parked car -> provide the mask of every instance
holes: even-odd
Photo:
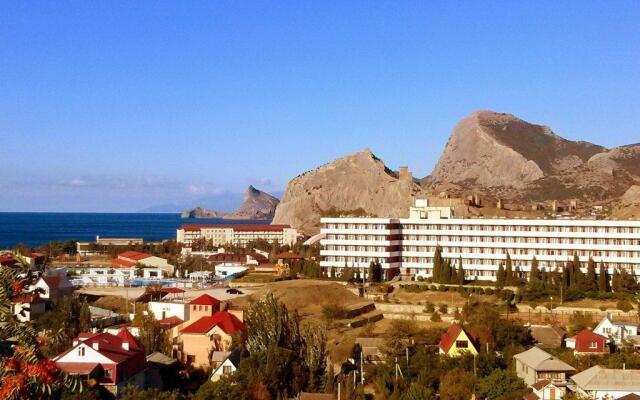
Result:
[[[230,288],[225,291],[229,294],[243,294],[243,292],[238,289],[234,288]]]

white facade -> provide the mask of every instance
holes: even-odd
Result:
[[[120,268],[104,266],[93,266],[84,268],[76,268],[75,272],[85,285],[89,283],[100,286],[123,286],[130,283],[130,281],[135,279],[156,280],[160,280],[166,277],[166,271],[160,268],[151,267],[139,269],[135,268]]]
[[[638,334],[637,325],[625,323],[619,323],[612,321],[610,317],[606,316],[600,322],[592,331],[607,338],[612,339],[615,344],[620,345],[628,336],[635,336]]]
[[[214,382],[218,381],[222,376],[235,372],[237,368],[232,361],[230,356],[228,357],[212,372],[210,380]]]
[[[494,280],[500,263],[505,264],[507,253],[511,257],[513,268],[524,276],[529,272],[532,259],[537,258],[539,269],[553,270],[578,255],[585,271],[590,256],[598,263],[603,263],[610,275],[617,268],[623,268],[635,275],[640,275],[640,221],[595,220],[511,219],[473,219],[453,218],[452,210],[445,211],[442,207],[424,207],[411,208],[412,218],[403,219],[389,218],[321,218],[321,233],[325,235],[321,242],[321,266],[328,268],[341,268],[346,267],[367,268],[371,261],[379,261],[384,269],[399,268],[401,273],[431,277],[435,247],[440,246],[444,258],[456,260],[461,259],[468,279]]]
[[[190,247],[195,240],[204,239],[210,241],[212,246],[222,246],[229,244],[240,246],[244,246],[261,239],[270,243],[275,242],[281,245],[293,245],[297,239],[297,230],[294,229],[287,225],[256,225],[234,224],[187,224],[178,229],[176,238],[177,242]]]
[[[189,304],[185,302],[175,301],[150,301],[147,305],[149,311],[153,312],[154,317],[156,320],[160,320],[171,317],[177,317],[185,321],[189,320]]]

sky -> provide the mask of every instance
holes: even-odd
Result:
[[[337,158],[368,147],[392,169],[407,164],[418,178],[430,174],[456,122],[476,109],[488,109],[510,113],[531,122],[547,125],[564,138],[594,142],[609,147],[640,142],[640,1],[532,1],[295,1],[65,2],[1,2],[0,13],[0,211],[81,211],[128,212],[159,206],[180,207],[243,192],[249,183],[267,192],[282,192],[291,178]]]

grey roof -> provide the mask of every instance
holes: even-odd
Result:
[[[602,390],[609,390],[633,392],[640,391],[640,370],[626,369],[607,369],[600,366],[594,366],[575,375],[571,378],[576,385],[583,390],[587,391]]]
[[[537,347],[532,347],[526,351],[515,355],[514,358],[537,371],[562,371],[571,372],[576,371],[575,368]]]
[[[230,356],[231,352],[227,351],[214,351],[212,354],[211,361],[214,362],[222,362],[224,361]]]
[[[177,360],[173,358],[167,356],[159,352],[155,352],[150,354],[146,357],[147,361],[152,363],[166,365],[171,365],[177,362]]]
[[[532,325],[530,328],[531,334],[536,341],[543,347],[561,347],[563,339],[567,333],[561,328],[553,326],[539,325]]]

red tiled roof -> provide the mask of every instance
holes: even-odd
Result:
[[[120,253],[118,254],[118,258],[127,258],[139,261],[140,260],[151,257],[151,255],[150,254],[134,251],[125,251],[127,252]]]
[[[290,225],[279,225],[257,224],[187,224],[180,227],[180,229],[187,231],[198,231],[204,228],[232,229],[235,231],[281,231],[286,228],[290,228]]]
[[[130,333],[126,328],[121,328],[117,335],[104,332],[100,333],[91,333],[83,332],[78,335],[78,341],[92,347],[96,342],[98,346],[97,351],[114,362],[118,363],[123,361],[137,353],[144,353],[144,348]],[[73,346],[59,355],[54,359],[59,359],[75,348],[77,346]],[[129,350],[124,349],[122,346],[123,343],[129,343]]]
[[[116,258],[111,260],[111,263],[113,266],[125,268],[129,268],[137,264],[135,263],[137,262],[133,262]]]
[[[548,385],[551,382],[548,380],[545,379],[541,380],[532,385],[532,389],[533,388],[536,390],[540,390]]]
[[[129,343],[129,350],[140,351],[144,351],[144,347],[131,333],[127,328],[121,328],[116,336],[122,340],[122,343]]]
[[[184,293],[185,291],[185,290],[178,288],[161,288],[160,291],[169,294],[173,294]]]
[[[439,345],[443,352],[448,353],[451,347],[455,342],[460,334],[463,330],[472,342],[475,340],[473,336],[465,330],[458,324],[453,324],[448,330],[441,338]]]
[[[217,305],[221,303],[219,300],[207,294],[204,294],[190,301],[189,304],[196,305]]]
[[[172,316],[160,320],[159,319],[158,324],[162,326],[167,325],[170,327],[176,326],[181,324],[185,321],[180,318],[176,316]]]
[[[245,330],[245,324],[234,315],[226,311],[222,311],[214,314],[213,316],[203,317],[181,330],[181,333],[200,334],[204,334],[208,332],[216,326],[220,327],[223,331],[229,335],[233,335],[241,331]]]

